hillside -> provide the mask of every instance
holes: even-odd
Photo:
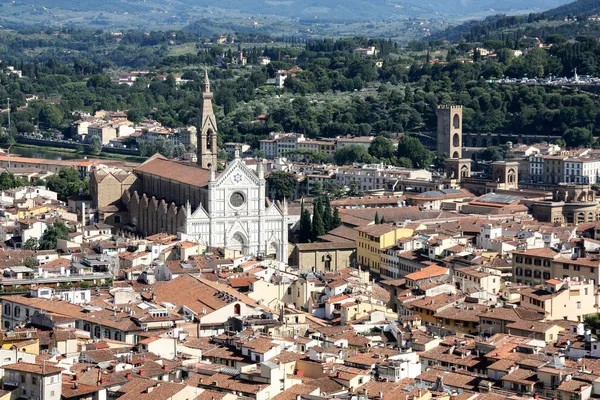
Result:
[[[575,16],[580,15],[592,15],[600,13],[600,0],[579,0],[572,3],[566,4],[550,10],[546,11],[545,14],[550,17],[556,17],[563,18],[571,15]]]
[[[600,0],[579,0],[574,2],[542,12],[533,13],[523,16],[510,16],[502,14],[493,15],[481,20],[474,20],[434,33],[433,39],[457,40],[463,38],[469,41],[480,41],[488,39],[498,39],[511,32],[518,30],[524,36],[546,36],[554,34],[560,34],[568,38],[574,38],[579,35],[598,35],[600,31],[600,24],[587,21],[585,17],[600,14]]]
[[[99,19],[111,23],[124,17],[129,20],[133,20],[137,17],[144,17],[149,24],[163,20],[185,21],[195,17],[228,18],[244,15],[310,19],[314,21],[343,21],[390,20],[412,18],[428,19],[432,17],[459,20],[484,16],[499,12],[504,13],[518,13],[539,11],[564,4],[569,0],[532,0],[525,2],[521,0],[432,0],[425,2],[417,0],[224,0],[217,2],[210,0],[176,0],[165,2],[158,0],[115,0],[87,1],[53,0],[0,0],[0,19],[18,19],[22,22],[49,24],[72,23],[96,24]]]

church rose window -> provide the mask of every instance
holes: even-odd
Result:
[[[231,195],[230,199],[230,202],[233,207],[239,207],[243,206],[245,202],[245,198],[243,194],[239,192],[235,192]]]

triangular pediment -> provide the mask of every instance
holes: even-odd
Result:
[[[240,233],[244,235],[246,237],[248,237],[246,230],[243,226],[239,220],[234,222],[234,223],[230,228],[227,233],[227,236],[230,237],[236,233]]]
[[[199,205],[193,213],[192,212],[191,219],[209,219],[209,216],[206,211],[203,207],[202,205]]]
[[[234,159],[219,176],[216,181],[216,185],[223,185],[244,186],[250,183],[257,185],[261,184],[255,172],[246,166],[241,159]]]
[[[266,211],[266,216],[282,216],[282,214],[278,207],[276,206],[276,202],[271,202],[269,207]]]

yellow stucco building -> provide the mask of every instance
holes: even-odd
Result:
[[[414,233],[413,229],[395,226],[390,224],[378,224],[355,228],[358,232],[358,236],[356,240],[357,250],[357,258],[358,264],[369,269],[373,273],[380,274],[381,253],[387,248],[396,244],[397,241],[404,238],[411,237]]]

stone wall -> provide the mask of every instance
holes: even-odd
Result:
[[[174,202],[168,203],[163,199],[159,201],[153,195],[150,199],[143,193],[141,197],[136,190],[132,193],[127,191],[123,193],[122,201],[129,213],[129,222],[137,232],[147,235],[159,233],[167,233],[175,235],[179,232],[184,230],[185,226],[187,211],[185,206],[177,206]]]

